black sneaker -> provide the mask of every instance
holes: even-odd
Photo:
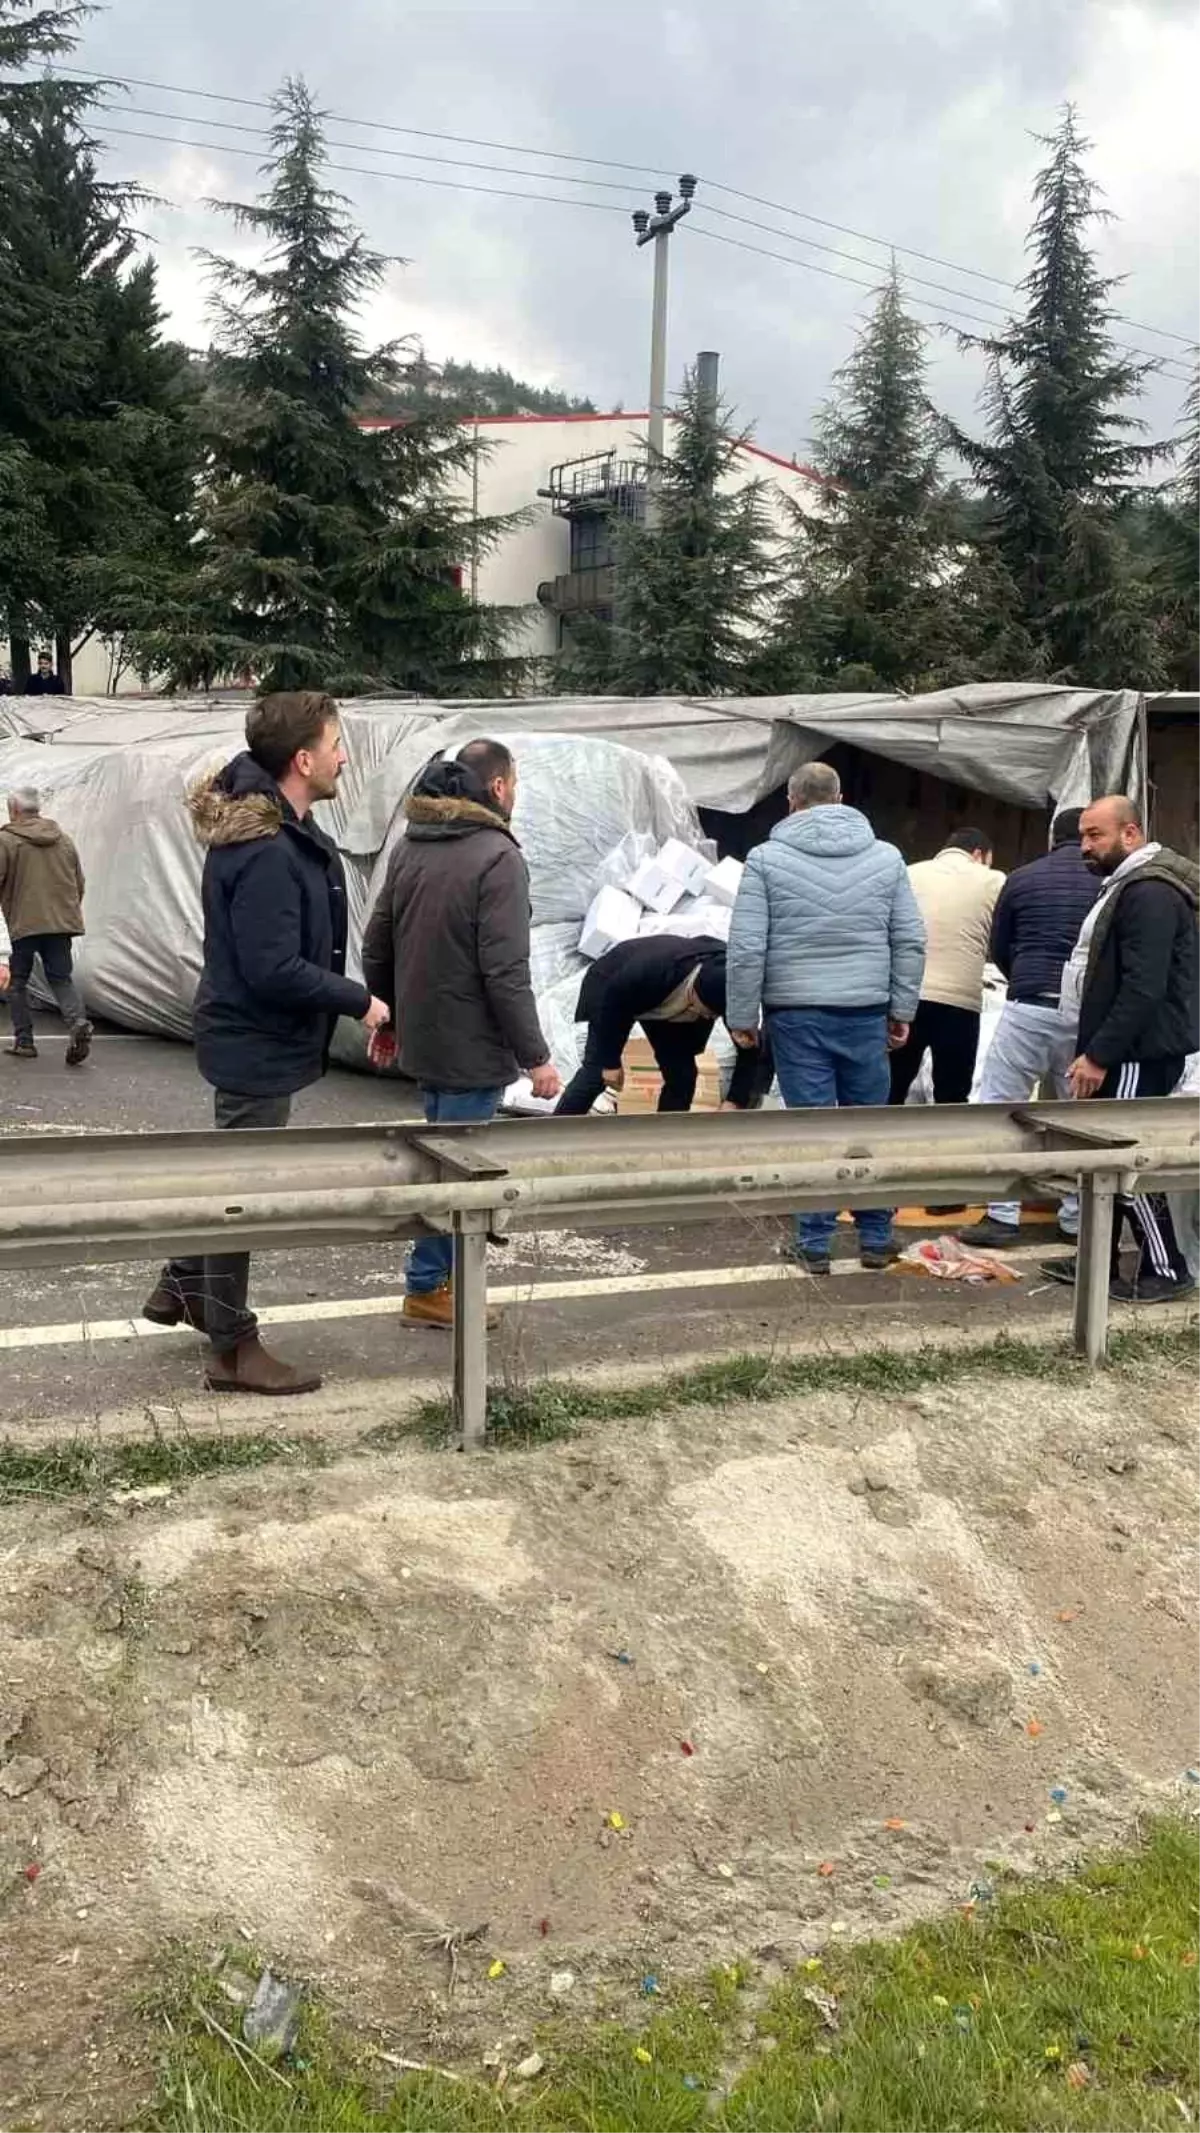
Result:
[[[985,1215],[981,1220],[958,1233],[958,1241],[966,1246],[996,1250],[1012,1249],[1019,1241],[1019,1225],[1000,1221]]]
[[[894,1265],[901,1256],[900,1247],[894,1243],[876,1248],[861,1248],[860,1253],[860,1265],[864,1271],[885,1271]]]
[[[797,1269],[816,1277],[830,1276],[831,1271],[831,1257],[827,1254],[808,1254],[794,1244],[784,1244],[780,1250],[780,1258]]]
[[[82,1065],[90,1054],[94,1033],[91,1021],[83,1020],[75,1025],[71,1031],[65,1054],[65,1064],[69,1069]]]
[[[1120,1277],[1112,1279],[1109,1286],[1109,1298],[1115,1302],[1149,1305],[1174,1301],[1196,1295],[1197,1284],[1193,1279],[1175,1280],[1155,1274],[1132,1278]]]
[[[1072,1255],[1039,1263],[1037,1272],[1048,1280],[1068,1286],[1074,1286],[1077,1272],[1077,1255]]]
[[[18,1039],[6,1049],[7,1055],[16,1059],[36,1059],[38,1055],[36,1046],[31,1039]]]

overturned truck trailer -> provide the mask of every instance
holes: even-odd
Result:
[[[996,684],[912,699],[840,695],[732,700],[574,698],[445,703],[353,700],[342,707],[349,762],[338,797],[317,812],[344,855],[350,892],[351,966],[356,968],[363,925],[402,822],[403,797],[428,756],[485,731],[511,743],[521,760],[516,825],[532,871],[534,983],[560,1071],[575,1068],[574,999],[583,962],[577,948],[581,923],[614,849],[628,836],[699,845],[706,829],[738,856],[770,826],[791,770],[816,755],[837,762],[847,792],[912,859],[929,856],[955,821],[976,820],[995,837],[999,862],[1010,865],[1044,847],[1047,812],[1107,790],[1144,791],[1144,713],[1137,693]],[[88,1009],[130,1029],[188,1038],[201,954],[200,853],[184,803],[191,785],[226,762],[242,745],[243,702],[176,700],[133,706],[108,699],[0,699],[0,792],[30,784],[78,843],[89,887],[77,970]],[[363,1058],[360,1032],[341,1031],[336,1055],[350,1065]]]

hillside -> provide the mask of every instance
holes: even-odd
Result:
[[[581,414],[596,412],[593,401],[550,388],[531,385],[499,367],[483,368],[449,359],[437,366],[420,357],[410,366],[406,383],[391,393],[376,395],[366,412],[376,415],[425,412],[434,408],[458,415]]]

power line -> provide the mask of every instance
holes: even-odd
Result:
[[[325,166],[331,171],[427,186],[577,208],[587,208],[624,216],[625,210],[614,203],[577,199],[560,199],[553,195],[436,178],[425,174],[382,170],[363,166],[341,164],[331,161]],[[221,155],[230,155],[260,161],[260,151],[223,142],[205,141],[110,125],[97,138],[103,141],[110,135],[154,141],[175,147],[190,147]]]
[[[879,280],[868,281],[816,263],[772,250],[698,226],[693,226],[691,234],[726,246],[848,283],[874,294],[878,294]],[[912,298],[913,303],[927,309],[943,309],[974,324],[994,330],[996,322],[985,319],[978,314],[947,306],[939,307],[927,298]]]
[[[713,207],[706,201],[697,201],[697,208],[706,213],[782,239],[787,242],[802,245],[867,268],[877,276],[885,271],[883,263],[782,230],[775,229],[759,221]],[[1008,307],[996,299],[976,295],[970,291],[928,279],[905,270],[903,279],[906,288],[911,285],[927,287],[952,296],[964,296],[977,303],[984,304],[1006,314]]]
[[[558,173],[532,171],[521,167],[471,161],[466,159],[391,149],[383,146],[367,148],[362,144],[326,136],[327,145],[352,152],[365,152],[402,161],[433,163],[442,166],[529,178],[541,183],[556,182],[631,195],[629,183]],[[224,131],[250,135],[264,141],[269,139],[269,129],[214,118],[190,119],[184,114],[135,105],[115,104],[101,100],[97,109],[172,122],[199,123]]]
[[[874,293],[878,291],[878,281],[867,281],[795,256],[778,252],[692,224],[691,234],[734,248],[827,277],[841,280]],[[912,297],[908,300],[914,305],[928,310],[941,311],[983,328],[990,334],[995,334],[997,322],[954,306],[939,306],[930,298]],[[1191,382],[1186,374],[1167,368],[1168,359],[1154,359],[1162,375],[1178,382]],[[947,319],[939,318],[934,323],[947,324]]]
[[[568,162],[658,178],[666,176],[662,166],[650,166],[562,151],[549,151],[535,147],[363,119],[331,111],[333,122],[360,130],[479,148],[551,162]],[[742,201],[923,262],[1013,292],[1019,291],[1019,283],[876,235],[749,192],[704,175],[704,187]],[[196,99],[264,111],[276,109],[270,100],[202,90],[137,77],[114,76],[105,78],[103,85],[143,88]],[[1194,350],[1197,341],[1171,329],[1163,329],[1125,314],[1113,313],[1123,324]],[[50,64],[46,71],[86,84],[87,77],[76,76],[70,69]],[[564,173],[547,173],[570,182],[590,182],[599,187],[604,181],[569,181]],[[444,158],[447,164],[460,159]],[[514,175],[537,175],[514,171]]]
[[[649,166],[562,151],[550,151],[528,146],[355,118],[348,114],[326,113],[337,124],[349,125],[358,129],[486,149],[496,152],[518,154],[537,159],[571,162],[618,170],[634,175],[662,180],[667,176],[665,166]],[[142,88],[209,101],[274,112],[276,106],[268,99],[243,97],[223,92],[212,92],[128,76],[95,77],[101,85]],[[65,68],[47,62],[46,71],[87,85],[88,77],[77,77]]]
[[[613,203],[530,192],[526,190],[432,177],[424,173],[396,171],[329,161],[326,168],[338,174],[358,175],[494,197],[503,197],[622,214],[626,210]],[[204,140],[106,124],[102,139],[112,136],[148,140],[174,147],[189,147],[205,152],[257,161],[261,151],[227,142]],[[866,281],[843,272],[698,227],[694,233],[729,246],[842,281],[875,293],[879,280]],[[999,322],[962,309],[938,304],[925,297],[909,296],[912,305],[929,310],[942,309],[994,334]],[[1152,358],[1163,375],[1177,382],[1190,383],[1189,376],[1167,367],[1169,359]],[[945,293],[964,296],[969,292],[947,289]],[[836,258],[853,257],[825,248]],[[768,226],[748,223],[773,235]],[[731,218],[746,222],[748,218]]]
[[[858,241],[925,262],[955,275],[965,275],[975,282],[983,282],[1012,294],[1019,292],[1019,283],[1006,281],[1003,277],[944,258],[935,252],[922,252],[917,245],[905,245],[874,236],[870,230],[860,230],[842,222],[835,222],[779,201],[771,201],[762,194],[746,191],[711,177],[702,180],[708,189],[739,201],[789,217]],[[578,164],[589,164],[595,169],[607,169],[657,177],[664,175],[659,166],[621,162],[602,156],[579,156],[566,149],[541,149],[507,141],[490,141],[467,134],[455,134],[412,126],[397,126],[381,119],[357,119],[341,113],[327,113],[340,126],[351,126],[362,132],[382,132],[420,141],[439,141],[462,147],[486,147],[506,156],[530,156],[546,162],[574,162]],[[186,96],[221,105],[234,105],[250,111],[276,111],[272,101],[261,96],[234,96],[211,90],[193,90],[178,83],[151,81],[135,75],[116,75],[101,84],[123,87],[141,87],[145,90],[159,90],[170,96]],[[880,263],[838,250],[837,245],[819,245],[814,238],[794,237],[786,230],[773,230],[769,227],[706,202],[711,215],[721,215],[732,222],[744,222],[745,228],[756,228],[772,236],[827,252],[831,258],[845,258],[875,271]],[[477,164],[455,156],[427,156],[403,149],[367,149],[367,154],[382,154],[416,162],[438,162],[453,169],[474,169],[502,177],[510,170],[505,164]],[[562,171],[549,171],[545,173],[512,169],[513,177],[530,177],[536,181],[558,181],[610,192],[621,192],[626,189],[606,179],[589,179],[585,177],[574,177]],[[1153,326],[1115,310],[1114,319],[1134,327],[1135,333],[1150,333],[1159,339],[1178,342],[1182,349],[1197,345],[1184,333],[1176,333],[1166,326]],[[959,290],[908,272],[906,281],[957,296],[970,296],[970,290]],[[348,164],[330,164],[330,168],[366,177],[387,177],[404,174],[370,170]],[[1160,365],[1171,358],[1157,358],[1144,348],[1132,348],[1129,343],[1114,343],[1121,352],[1144,357]],[[198,123],[219,126],[226,132],[256,132],[256,128],[241,128],[223,119],[201,119]],[[451,189],[464,192],[501,192],[502,188],[461,184]],[[169,122],[181,119],[188,125],[188,113],[155,113],[147,110],[146,117],[161,117]],[[74,81],[85,81],[86,77],[78,77],[62,66],[49,66],[49,72]],[[985,303],[991,309],[1005,309],[993,296],[974,296],[975,303]],[[129,139],[165,139],[159,134],[136,134],[132,128],[126,128]],[[550,194],[523,194],[519,192],[508,192],[512,198],[555,198]],[[333,141],[330,145],[354,151],[359,144],[352,141]],[[217,143],[197,143],[193,141],[181,141],[182,147],[217,147]],[[449,189],[453,182],[443,178],[442,185]],[[599,201],[577,204],[599,207]],[[424,179],[424,183],[437,183],[437,179]],[[1164,375],[1178,375],[1173,371],[1164,371]],[[110,105],[102,105],[102,109],[116,109]],[[790,264],[802,264],[797,259]],[[756,250],[748,245],[745,250]]]
[[[726,185],[717,180],[705,178],[705,187],[777,213],[781,213],[888,250],[902,253],[967,277],[983,281],[1018,294],[1021,285],[1004,278],[933,255],[809,213]],[[1170,330],[1150,325],[1123,314],[1113,313],[1124,323],[1135,329],[1180,342],[1189,349],[1196,349],[1195,340]]]
[[[753,219],[712,207],[706,202],[697,203],[704,212],[795,244],[800,244],[867,267],[877,274],[883,271],[882,263],[777,229]],[[906,269],[903,278],[906,293],[914,285],[930,288],[955,297],[961,296],[1010,316],[1010,307],[994,299],[915,275]],[[1114,340],[1111,344],[1118,352],[1150,361],[1158,368],[1180,360],[1170,355],[1161,355],[1143,347]],[[1176,372],[1166,371],[1166,375],[1175,376]]]

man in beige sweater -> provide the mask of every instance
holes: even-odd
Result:
[[[991,842],[981,830],[965,828],[955,831],[935,858],[909,867],[909,879],[926,928],[927,951],[920,1003],[906,1043],[891,1054],[891,1103],[903,1104],[927,1049],[931,1051],[935,1102],[965,1102],[969,1099],[978,1044],[984,970],[994,909],[1006,876],[992,869]]]

